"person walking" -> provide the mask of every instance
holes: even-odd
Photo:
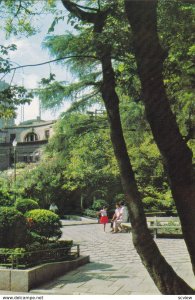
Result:
[[[106,224],[107,224],[109,220],[108,221],[107,211],[107,207],[105,206],[99,211],[100,217],[101,215],[100,220],[100,224],[103,224],[104,226],[104,233],[106,228]]]

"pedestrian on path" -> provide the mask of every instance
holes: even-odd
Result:
[[[104,226],[104,233],[106,228],[106,224],[107,224],[109,220],[108,219],[107,212],[107,208],[105,205],[102,210],[101,208],[101,210],[97,213],[101,216],[100,219],[100,224],[103,224]]]

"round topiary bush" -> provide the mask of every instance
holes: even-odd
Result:
[[[52,212],[48,210],[42,209],[33,209],[35,210],[28,211],[25,215],[29,221],[30,218],[32,224],[29,231],[33,231],[38,234],[42,236],[45,236],[47,239],[52,238],[56,238],[56,239],[60,238],[62,233],[60,229],[62,226],[59,216]]]
[[[14,208],[12,207],[0,207],[0,247],[21,247],[25,245],[28,237],[28,234],[26,220],[23,214]]]
[[[25,213],[28,211],[35,209],[38,209],[39,207],[38,203],[34,200],[30,199],[17,199],[15,203],[15,208],[19,211],[24,214]]]

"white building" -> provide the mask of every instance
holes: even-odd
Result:
[[[25,162],[27,163],[32,162],[36,162],[40,159],[43,148],[47,143],[49,138],[53,133],[53,126],[56,121],[43,121],[38,117],[34,120],[29,120],[21,123],[17,126],[13,125],[14,126],[4,126],[2,122],[0,124],[0,170],[5,170],[12,166],[14,162],[14,153],[12,144],[15,139],[17,141],[16,152],[16,162]]]

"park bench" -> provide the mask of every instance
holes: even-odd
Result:
[[[181,227],[177,218],[164,217],[160,218],[159,216],[158,220],[155,216],[154,218],[147,218],[148,229],[151,231],[155,239],[156,238],[158,237],[158,230],[161,229],[181,229]],[[127,223],[122,223],[121,225],[123,229],[127,232],[130,232],[132,228],[130,223],[129,222]],[[175,225],[170,225],[168,224],[170,220],[171,220],[175,221]]]

